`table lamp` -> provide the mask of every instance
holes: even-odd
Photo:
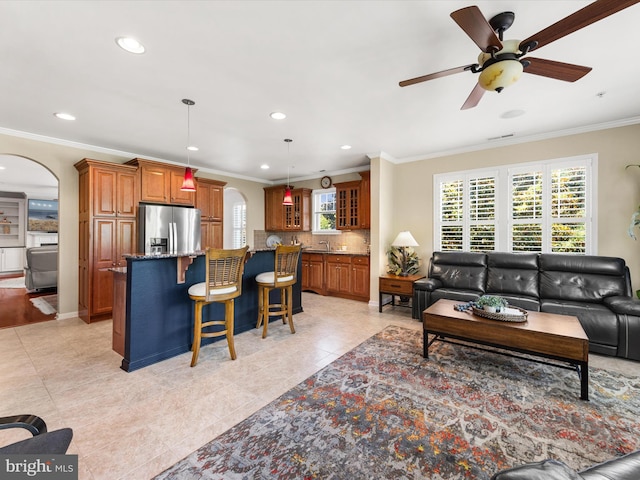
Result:
[[[398,276],[408,276],[407,267],[407,262],[406,247],[415,247],[420,246],[413,237],[409,231],[401,231],[397,236],[391,245],[395,247],[399,248],[402,254],[402,271]]]

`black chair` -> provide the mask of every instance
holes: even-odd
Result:
[[[24,428],[34,436],[0,448],[0,454],[65,454],[71,442],[73,435],[72,429],[68,428],[59,429],[51,432],[47,432],[46,424],[43,419],[36,415],[21,415],[0,417],[0,429],[17,428]]]

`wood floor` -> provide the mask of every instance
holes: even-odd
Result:
[[[31,293],[27,293],[26,288],[0,288],[0,329],[22,325],[48,321],[56,319],[56,314],[45,315],[29,301],[29,299],[40,296],[51,295],[55,290]],[[12,276],[4,276],[1,278],[9,278]],[[15,277],[20,275],[13,275]]]

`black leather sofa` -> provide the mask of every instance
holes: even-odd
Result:
[[[498,295],[507,299],[509,304],[529,310],[577,316],[589,338],[590,352],[640,361],[640,301],[633,297],[629,271],[623,259],[614,257],[553,254],[491,252],[487,253],[463,252],[434,252],[429,264],[428,277],[414,282],[413,317],[421,320],[421,312],[440,298],[465,302],[472,301],[483,295]]]
[[[492,480],[607,480],[640,480],[640,450],[593,466],[580,472],[576,472],[563,463],[555,460],[547,460],[515,467],[498,473],[492,476]]]

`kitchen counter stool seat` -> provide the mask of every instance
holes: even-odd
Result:
[[[259,310],[256,328],[258,328],[263,324],[262,338],[266,338],[270,316],[282,316],[283,324],[288,322],[292,334],[295,333],[292,311],[292,286],[297,282],[297,269],[301,246],[290,246],[278,245],[275,251],[275,258],[274,271],[263,272],[255,277],[258,287]],[[273,289],[280,289],[280,304],[270,304],[269,295]]]
[[[236,354],[234,344],[234,299],[242,294],[242,279],[248,246],[243,247],[245,248],[228,250],[208,248],[206,252],[205,281],[192,285],[187,292],[194,303],[194,328],[191,367],[195,366],[197,362],[202,338],[226,336],[231,359],[236,360]],[[224,319],[216,319],[203,322],[202,315],[203,307],[214,302],[225,303],[225,314]],[[210,326],[224,326],[222,330],[211,331]]]

